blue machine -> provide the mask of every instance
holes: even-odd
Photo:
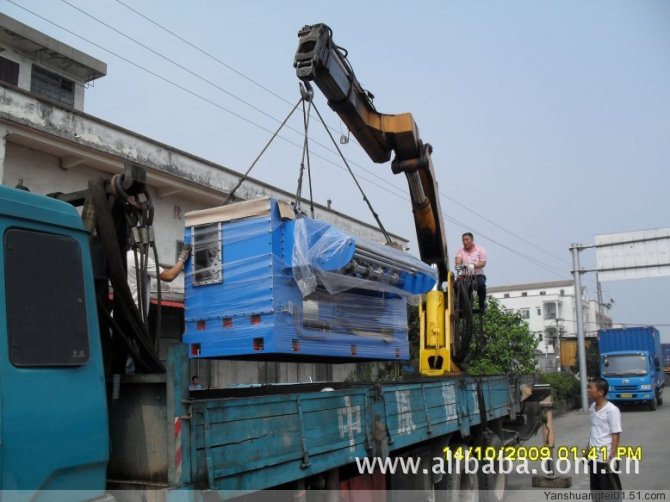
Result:
[[[185,242],[193,245],[193,258],[187,268],[185,289],[186,325],[184,340],[190,347],[190,356],[207,358],[230,357],[298,360],[305,355],[311,358],[399,360],[409,358],[407,335],[407,302],[417,295],[427,292],[436,284],[436,273],[430,266],[396,249],[355,238],[327,223],[307,218],[295,218],[292,207],[271,198],[266,198],[222,207],[188,213],[186,219]]]

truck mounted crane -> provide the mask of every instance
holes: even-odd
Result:
[[[438,274],[438,287],[427,294],[420,306],[420,372],[428,376],[438,376],[459,371],[457,364],[462,363],[467,356],[472,330],[472,308],[462,308],[463,301],[454,300],[456,296],[461,296],[449,265],[446,233],[440,206],[438,186],[431,159],[432,147],[421,140],[418,127],[411,113],[385,114],[378,112],[373,103],[373,97],[359,82],[348,60],[346,51],[334,42],[331,28],[324,24],[306,25],[299,33],[299,43],[294,62],[298,78],[307,84],[313,81],[326,97],[330,108],[338,114],[373,162],[386,163],[394,156],[391,166],[393,174],[404,173],[408,182],[420,256],[423,261],[436,267]],[[466,303],[468,295],[462,295]]]

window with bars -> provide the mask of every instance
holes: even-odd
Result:
[[[31,79],[31,92],[44,96],[70,106],[74,106],[74,101],[75,83],[71,80],[64,78],[57,74],[35,65],[33,65]]]

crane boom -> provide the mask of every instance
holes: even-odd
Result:
[[[299,33],[299,43],[294,62],[298,78],[307,84],[314,82],[328,100],[328,104],[339,116],[375,164],[388,162],[394,154],[391,166],[394,174],[404,173],[408,181],[420,255],[422,261],[437,266],[439,290],[427,292],[419,308],[420,340],[419,369],[424,375],[438,376],[459,371],[456,364],[464,360],[469,350],[469,330],[461,334],[459,320],[463,318],[463,312],[455,306],[453,274],[449,270],[446,234],[439,201],[439,193],[431,159],[432,147],[421,140],[416,122],[410,112],[395,115],[379,113],[374,106],[372,94],[362,87],[347,59],[347,52],[333,42],[332,31],[325,23],[305,26]]]
[[[324,23],[304,27],[299,33],[299,44],[294,61],[298,78],[305,82],[314,82],[328,99],[329,106],[337,113],[374,163],[387,163],[394,152],[392,167],[393,174],[405,173],[408,181],[419,248],[420,257],[424,262],[436,265],[439,273],[439,284],[446,282],[449,270],[447,243],[438,195],[438,190],[431,159],[432,147],[421,140],[416,122],[410,112],[395,115],[379,113],[374,107],[372,95],[362,87],[346,57],[346,52],[334,43],[331,29]]]

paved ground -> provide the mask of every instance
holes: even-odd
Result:
[[[666,392],[667,403],[659,407],[657,411],[651,412],[641,407],[622,408],[622,427],[621,446],[642,446],[642,460],[639,467],[639,474],[621,474],[622,486],[624,490],[670,490],[670,396],[670,392]],[[589,416],[574,410],[555,419],[556,445],[575,446],[582,448],[588,441]],[[514,474],[508,476],[508,490],[524,490],[524,492],[508,492],[507,501],[546,500],[544,494],[525,491],[530,490],[542,492],[546,489],[532,488],[532,480],[530,475]],[[589,486],[588,474],[572,475],[572,489],[581,490],[588,490]],[[541,445],[541,435],[539,434],[525,444],[529,445]],[[538,462],[530,465],[539,466]]]

